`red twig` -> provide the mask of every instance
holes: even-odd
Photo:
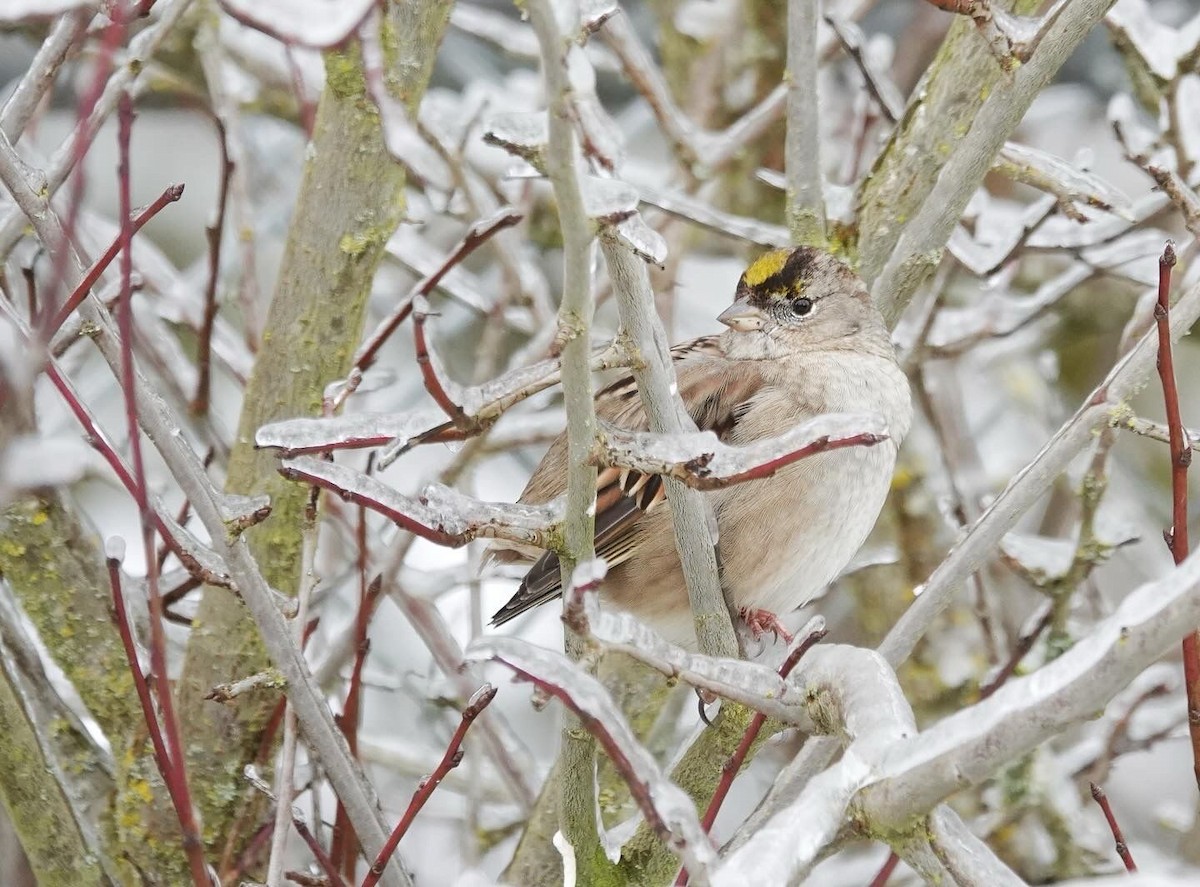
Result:
[[[719,489],[752,480],[770,477],[779,470],[795,462],[816,454],[854,446],[873,446],[887,439],[887,436],[866,432],[843,438],[824,436],[799,449],[763,463],[738,474],[725,477],[717,477],[705,476],[700,470],[690,474],[684,481],[694,489],[705,490]],[[692,472],[690,463],[687,467]]]
[[[361,718],[361,695],[363,671],[369,648],[368,627],[381,593],[381,575],[368,582],[366,576],[367,561],[366,510],[360,506],[356,528],[360,577],[360,598],[355,620],[355,655],[342,714],[337,721],[346,738],[351,754],[357,757],[357,736]],[[357,854],[357,839],[343,806],[339,800],[335,818],[331,854],[335,864],[339,864],[348,877],[353,877],[353,868]]]
[[[204,307],[197,345],[198,379],[196,393],[189,407],[193,415],[202,416],[207,414],[210,402],[211,370],[211,342],[218,308],[217,299],[217,289],[219,280],[221,249],[229,193],[234,165],[230,156],[227,131],[219,116],[213,115],[220,142],[221,157],[220,170],[220,184],[214,222],[205,229],[208,248],[208,277],[206,285]]]
[[[293,814],[293,826],[312,854],[333,887],[348,887],[347,883],[339,874],[335,865],[311,832],[302,818]]]
[[[308,484],[332,492],[345,500],[365,507],[382,515],[406,530],[445,547],[461,547],[477,537],[470,529],[461,533],[448,532],[440,526],[427,526],[408,514],[355,490],[342,487],[330,479],[289,464],[277,468],[279,474],[289,480]]]
[[[413,314],[413,328],[416,360],[426,389],[437,404],[456,425],[464,416],[463,408],[448,394],[438,375],[434,357],[431,354],[425,331],[425,322],[428,316],[427,305],[422,298]]]
[[[438,268],[418,282],[409,293],[377,327],[358,350],[353,366],[363,372],[374,363],[380,348],[412,311],[414,300],[420,296],[428,296],[452,269],[499,231],[517,224],[524,216],[510,208],[505,208],[492,216],[475,222]]]
[[[199,887],[207,887],[210,881],[203,855],[203,845],[192,807],[186,771],[186,762],[173,705],[173,700],[166,660],[166,643],[154,545],[156,515],[150,505],[137,412],[133,355],[132,278],[132,228],[131,224],[129,146],[134,113],[131,96],[126,92],[120,98],[118,108],[118,185],[121,223],[120,240],[121,293],[118,316],[121,339],[121,382],[123,386],[133,468],[135,498],[138,505],[147,575],[151,665],[171,767],[164,775],[180,821],[183,843],[193,881]]]
[[[884,887],[887,883],[900,861],[898,855],[894,852],[892,852],[871,882],[870,887]]]
[[[55,314],[52,320],[43,328],[42,337],[44,341],[49,341],[73,311],[77,309],[99,277],[116,257],[121,247],[121,235],[118,235],[103,254],[88,268],[79,284]],[[130,222],[131,232],[136,233],[167,205],[180,199],[184,191],[184,183],[169,185],[156,200],[138,212]]]
[[[460,723],[453,734],[442,759],[434,772],[420,783],[408,807],[377,856],[362,883],[362,887],[375,887],[388,861],[415,818],[447,773],[459,764],[463,756],[461,748],[464,737],[474,721],[496,695],[496,689],[489,684],[484,684],[471,698],[463,712]]]
[[[1055,608],[1051,605],[1046,605],[1044,614],[1030,631],[1019,637],[1009,658],[999,672],[987,683],[980,688],[978,697],[981,701],[986,699],[1002,686],[1015,672],[1020,663],[1032,648],[1038,638],[1052,622]]]
[[[77,122],[71,147],[73,176],[63,224],[61,248],[57,251],[48,286],[44,290],[44,310],[49,314],[54,308],[66,271],[67,264],[71,259],[71,249],[86,188],[86,173],[83,161],[94,139],[99,126],[89,129],[87,125],[104,90],[113,69],[113,58],[125,35],[128,19],[120,8],[114,8],[110,23],[104,30],[92,78],[78,103],[76,115]]]
[[[53,362],[46,367],[46,373],[86,433],[89,444],[102,456],[112,469],[121,483],[136,501],[138,483],[132,472],[99,427],[94,418],[82,402],[73,387]],[[226,587],[232,586],[229,577],[215,574],[204,567],[196,557],[182,545],[156,511],[151,512],[157,530],[170,551],[193,577],[206,583]]]
[[[756,711],[741,741],[733,753],[723,765],[720,780],[701,821],[702,826],[706,833],[710,832],[721,807],[737,775],[740,771],[753,744],[757,738],[766,719],[765,715]],[[795,644],[778,670],[780,676],[786,678],[812,646],[825,637],[827,633],[825,629],[820,629],[809,634]],[[676,882],[677,887],[687,884],[688,875],[685,868],[680,873]]]
[[[1174,244],[1168,240],[1160,259],[1157,301],[1154,312],[1158,336],[1158,368],[1163,392],[1168,429],[1172,471],[1172,527],[1164,535],[1176,565],[1182,563],[1189,555],[1187,471],[1191,461],[1191,446],[1182,422],[1177,384],[1174,370],[1169,318],[1171,279],[1171,271],[1176,262]],[[1184,637],[1182,647],[1189,730],[1192,748],[1195,780],[1200,788],[1200,631],[1193,630]]]
[[[1106,794],[1101,786],[1093,781],[1090,786],[1093,797],[1100,807],[1107,821],[1113,836],[1116,850],[1129,873],[1134,873],[1138,870],[1119,825],[1114,815]]]

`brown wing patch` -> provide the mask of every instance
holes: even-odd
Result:
[[[726,361],[717,336],[708,336],[672,348],[680,390],[699,429],[712,431],[723,439],[729,435],[752,398],[762,390],[762,377],[755,361]],[[662,477],[609,467],[598,473],[595,531],[596,552],[612,567],[632,557],[637,541],[637,525],[642,515],[660,506],[666,497]],[[492,625],[499,625],[562,594],[558,556],[547,552],[535,563],[510,601],[493,616]],[[597,414],[628,430],[646,430],[647,424],[632,376],[625,376],[605,388],[597,398]],[[557,439],[531,478],[521,501],[538,503],[548,501],[563,492],[566,461],[565,438]],[[723,361],[725,365],[717,368],[712,361]]]

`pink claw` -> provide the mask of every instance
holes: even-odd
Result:
[[[739,613],[750,629],[756,640],[760,638],[769,631],[775,635],[776,639],[781,638],[787,643],[792,642],[793,636],[775,614],[769,611],[760,609],[741,608]]]

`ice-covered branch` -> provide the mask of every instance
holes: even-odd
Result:
[[[555,505],[546,506],[512,505],[481,502],[440,484],[428,485],[419,497],[410,497],[396,491],[371,476],[348,467],[313,457],[305,456],[282,461],[279,471],[290,480],[314,485],[385,516],[407,530],[442,545],[458,548],[477,538],[499,538],[546,549],[561,517],[561,509]]]
[[[926,274],[933,269],[962,213],[1002,146],[1024,116],[1028,107],[1108,8],[1113,0],[1080,0],[1061,6],[1031,58],[1008,76],[997,73],[994,60],[986,59],[986,70],[969,54],[940,60],[937,67],[938,91],[923,90],[913,99],[924,104],[923,114],[906,114],[906,124],[896,132],[864,188],[859,218],[863,229],[863,272],[885,317],[892,323]],[[948,128],[955,126],[964,112],[969,127],[945,161],[933,148],[917,155],[923,145],[942,141]],[[964,100],[956,89],[947,90],[942,80],[956,78],[970,85],[971,97]],[[912,211],[905,226],[895,226],[891,220]],[[940,103],[955,103],[961,107],[939,107],[931,104],[935,96]],[[928,180],[932,190],[917,185]],[[893,201],[893,188],[903,193]],[[985,80],[976,86],[970,78]],[[948,44],[942,54],[952,51]]]
[[[683,861],[697,885],[706,884],[708,874],[716,860],[715,852],[702,828],[691,800],[664,775],[652,756],[638,741],[603,685],[564,656],[517,639],[496,637],[476,642],[467,652],[468,659],[475,661],[488,659],[498,661],[562,702],[578,716],[588,731],[596,738],[626,781],[640,809],[660,837]]]
[[[817,453],[853,446],[871,446],[887,439],[886,425],[878,415],[864,414],[828,414],[811,419],[781,435],[741,447],[727,446],[709,431],[673,435],[627,432],[608,425],[601,426],[591,458],[595,464],[611,465],[677,479],[696,489],[709,490],[770,476],[783,467]]]
[[[387,446],[378,466],[383,469],[409,448],[423,444],[460,440],[475,435],[492,426],[507,409],[539,392],[558,384],[561,379],[561,359],[551,358],[526,367],[512,370],[493,380],[477,386],[452,386],[461,401],[452,404],[456,420],[446,421],[446,412],[429,410],[398,413],[367,413],[337,416],[295,418],[265,424],[255,433],[256,447],[279,449],[283,458],[335,450]],[[628,358],[615,342],[592,350],[589,366],[592,371],[601,371],[628,364]]]
[[[567,415],[566,517],[563,526],[564,549],[559,556],[564,588],[576,564],[593,558],[596,469],[586,461],[596,430],[592,380],[589,367],[590,335],[595,306],[591,274],[594,229],[585,202],[578,161],[580,146],[575,125],[581,118],[574,94],[592,92],[594,76],[580,46],[566,36],[579,34],[581,20],[579,3],[529,0],[526,7],[539,44],[547,103],[546,118],[546,145],[542,160],[554,193],[562,239],[562,290],[558,314],[556,343],[561,343],[563,401]],[[562,735],[559,811],[563,835],[575,851],[584,881],[599,876],[598,835],[595,818],[594,740],[579,731],[572,717],[567,717]],[[580,655],[580,642],[568,632],[565,642],[568,653]]]
[[[964,16],[972,20],[1005,70],[1010,72],[1022,63],[1027,62],[1066,3],[1066,0],[1061,0],[1039,18],[1029,18],[1016,16],[988,0],[927,0],[933,5],[942,10]]]
[[[728,858],[713,883],[735,885],[749,868],[782,884],[804,869],[793,848],[808,845],[815,835],[830,841],[834,828],[813,811],[853,802],[859,816],[874,829],[902,828],[954,792],[987,779],[999,767],[1103,707],[1115,692],[1151,664],[1200,618],[1200,557],[1192,555],[1177,571],[1132,593],[1112,616],[1097,625],[1068,652],[1030,676],[1008,683],[986,700],[959,711],[917,735],[911,728],[911,713],[899,693],[890,707],[883,701],[869,708],[868,717],[850,720],[856,709],[846,706],[830,709],[832,730],[844,731],[853,741],[841,763],[811,779],[795,801],[777,809]],[[816,649],[801,667],[800,681],[814,681],[813,671],[836,647]],[[871,681],[862,671],[854,680],[842,675],[835,686],[856,694]]]

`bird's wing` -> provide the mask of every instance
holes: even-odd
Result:
[[[699,429],[713,431],[723,440],[753,397],[763,389],[758,361],[733,361],[725,359],[717,337],[704,337],[672,348],[679,389]],[[642,515],[661,505],[666,497],[661,477],[618,468],[606,468],[598,472],[595,526],[595,550],[611,568],[632,557],[638,540],[635,528]],[[547,551],[534,563],[514,596],[493,616],[492,625],[499,625],[562,594],[558,555]],[[600,392],[596,400],[598,417],[626,430],[643,431],[649,426],[632,376],[624,376]],[[567,457],[565,436],[558,437],[533,474],[520,501],[540,504],[564,492]]]

